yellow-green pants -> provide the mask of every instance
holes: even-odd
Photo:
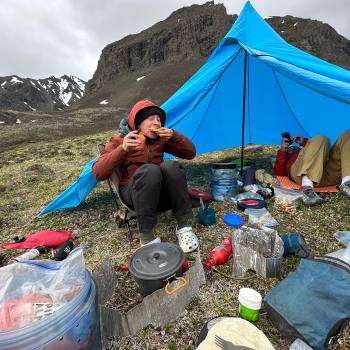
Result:
[[[309,139],[304,148],[302,148],[296,160],[292,166],[290,176],[296,183],[301,184],[301,177],[304,175],[314,182],[315,186],[323,186],[339,184],[343,176],[350,176],[350,129],[340,136],[332,147],[330,147],[330,142],[327,137],[320,135]]]

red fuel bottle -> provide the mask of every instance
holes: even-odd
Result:
[[[221,244],[213,249],[210,254],[210,258],[204,263],[203,262],[203,267],[205,270],[209,270],[212,266],[221,265],[225,264],[230,258],[232,255],[232,236],[228,236]]]

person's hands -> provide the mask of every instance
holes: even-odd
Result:
[[[301,145],[303,141],[303,137],[300,135],[295,135],[297,136],[293,136],[292,139],[293,141],[299,143],[297,144]]]
[[[141,141],[137,130],[129,132],[123,139],[122,148],[125,150],[123,151],[129,152],[134,149],[141,144]]]
[[[162,127],[151,131],[158,135],[160,136],[158,137],[169,139],[173,136],[174,131],[172,129],[164,128],[166,127]]]

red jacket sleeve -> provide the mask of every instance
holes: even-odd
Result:
[[[122,145],[122,138],[118,137],[112,137],[105,147],[97,161],[93,165],[92,169],[93,173],[97,180],[101,181],[108,179],[117,168],[119,168],[122,163],[127,156],[127,152],[123,150]]]
[[[280,150],[277,152],[276,159],[273,170],[275,176],[286,176],[286,166],[288,159],[288,155],[287,151],[281,150]]]
[[[305,146],[308,141],[308,138],[304,138],[301,144],[302,147],[306,147]]]
[[[166,143],[165,146],[164,151],[177,157],[184,159],[193,159],[196,155],[196,150],[194,144],[186,137],[178,132],[174,130],[173,135]]]
[[[278,176],[289,176],[290,174],[291,168],[298,156],[299,152],[298,150],[293,151],[292,153],[288,154],[288,152],[283,150],[279,150],[276,155],[276,159],[273,170],[275,175]],[[301,144],[302,147],[304,147],[308,141],[306,137]]]

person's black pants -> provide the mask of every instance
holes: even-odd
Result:
[[[192,206],[188,192],[186,178],[184,172],[176,161],[164,161],[160,166],[153,164],[145,164],[139,167],[130,180],[128,184],[120,187],[120,193],[123,200],[126,204],[135,210],[137,217],[140,234],[141,243],[144,244],[154,239],[153,230],[157,222],[157,212],[167,211],[171,209],[174,217],[176,218],[179,228],[191,225],[192,217]]]

